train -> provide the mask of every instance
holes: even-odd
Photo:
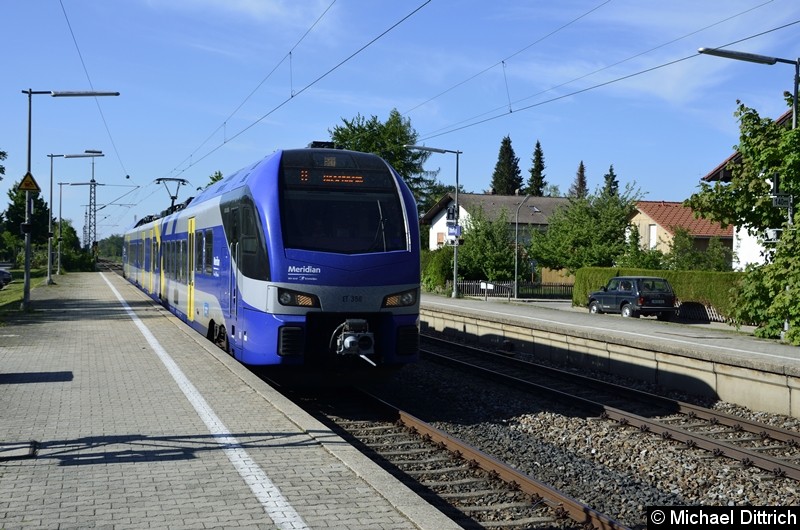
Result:
[[[420,239],[416,201],[408,185],[391,165],[378,155],[311,143],[305,148],[279,150],[211,185],[184,202],[138,220],[123,234],[123,277],[243,364],[257,366],[313,367],[322,369],[350,367],[395,369],[419,360]]]

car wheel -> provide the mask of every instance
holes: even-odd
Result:
[[[592,314],[601,314],[602,312],[599,302],[595,301],[592,301],[589,305],[589,312]]]
[[[622,317],[629,318],[634,318],[638,317],[638,315],[633,309],[630,304],[624,304],[621,309],[621,313]]]

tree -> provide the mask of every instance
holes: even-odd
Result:
[[[122,255],[122,251],[124,239],[122,235],[112,235],[98,242],[99,255],[107,258],[120,260]]]
[[[571,273],[582,267],[591,266],[608,267],[614,265],[618,257],[624,254],[626,247],[626,235],[629,220],[635,210],[635,204],[642,194],[629,184],[623,193],[617,196],[611,196],[598,193],[582,198],[573,198],[568,205],[555,211],[550,218],[546,232],[532,230],[528,255],[544,267],[560,270],[565,269]]]
[[[214,172],[209,178],[209,182],[204,187],[204,189],[209,187],[217,182],[221,181],[223,178],[222,172],[218,170],[218,171]]]
[[[499,195],[514,195],[518,190],[522,191],[522,178],[519,166],[519,158],[515,156],[510,137],[511,136],[507,136],[502,139],[497,161],[492,178],[491,186],[495,193]]]
[[[604,181],[603,194],[618,195],[619,191],[619,184],[612,164],[609,168],[609,172],[604,175]]]
[[[581,161],[578,168],[575,179],[569,190],[567,195],[570,197],[581,199],[586,197],[588,193],[587,182],[585,174],[585,167],[583,161]]]
[[[384,124],[374,115],[369,120],[359,114],[352,120],[342,119],[343,125],[336,126],[328,132],[337,147],[358,151],[373,153],[383,158],[395,168],[411,189],[419,205],[428,203],[433,204],[430,199],[436,184],[435,178],[438,171],[425,171],[423,165],[431,154],[431,152],[410,150],[404,146],[416,144],[418,136],[409,119],[405,118],[394,108]]]
[[[731,270],[732,256],[732,251],[723,246],[719,238],[711,238],[707,249],[701,250],[695,247],[694,240],[689,231],[684,228],[677,228],[670,244],[670,249],[665,258],[665,264],[668,269],[675,270],[694,270],[717,271],[722,272]]]
[[[503,209],[495,220],[489,220],[483,212],[479,210],[471,215],[464,236],[464,244],[459,250],[459,264],[460,276],[466,279],[499,281],[513,279],[514,261],[513,241],[509,229],[508,212]]]
[[[747,267],[741,286],[735,294],[736,301],[732,318],[739,323],[751,323],[759,326],[754,333],[758,337],[773,338],[780,336],[784,320],[789,321],[789,330],[784,339],[796,345],[800,345],[800,305],[796,303],[800,296],[800,242],[797,231],[789,228],[786,210],[772,207],[773,188],[792,197],[800,197],[800,129],[790,129],[767,118],[761,118],[755,110],[737,102],[736,116],[740,123],[739,162],[730,164],[731,178],[729,182],[701,183],[699,192],[694,194],[684,203],[704,218],[746,229],[751,235],[758,236],[767,228],[784,228],[777,243],[766,243],[766,265]]]
[[[31,228],[31,243],[36,244],[47,243],[48,237],[48,229],[50,225],[48,220],[49,214],[47,203],[41,198],[39,193],[30,192],[32,207],[30,214]],[[21,225],[26,221],[26,208],[25,204],[26,196],[26,192],[17,189],[21,181],[14,184],[8,191],[9,205],[5,213],[4,229],[16,234],[19,233]]]
[[[780,227],[786,220],[786,211],[772,207],[772,184],[776,179],[780,180],[780,191],[795,196],[800,195],[800,130],[789,130],[767,118],[761,118],[755,110],[746,107],[739,102],[735,115],[740,123],[740,143],[736,148],[741,158],[740,162],[729,164],[728,168],[732,174],[730,182],[700,183],[700,190],[683,203],[704,218],[719,222],[724,226],[732,225],[747,229],[752,236],[760,235],[764,229]]]
[[[547,185],[544,172],[545,167],[543,151],[539,140],[537,140],[534,150],[532,162],[532,165],[529,171],[530,174],[527,185],[526,193],[535,196],[544,196]]]
[[[558,185],[554,184],[549,184],[544,188],[543,196],[552,197],[561,197],[561,193]]]
[[[637,225],[629,225],[629,230],[627,238],[627,243],[623,252],[615,261],[615,266],[623,268],[634,268],[658,270],[664,268],[664,264],[665,256],[661,251],[655,248],[646,249],[642,247],[640,240],[640,234]]]
[[[62,220],[61,232],[62,242],[61,246],[62,268],[68,271],[93,271],[95,266],[94,256],[88,251],[81,247],[80,240],[76,231],[72,225],[72,221],[67,219]],[[102,243],[98,241],[98,246]]]

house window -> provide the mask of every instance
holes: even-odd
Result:
[[[649,249],[655,249],[657,244],[657,224],[649,224],[648,227],[648,239]]]

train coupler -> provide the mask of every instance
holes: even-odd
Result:
[[[343,355],[357,355],[374,366],[378,366],[366,356],[374,353],[374,334],[369,331],[369,326],[367,321],[362,319],[348,319],[337,327],[334,333],[336,344],[336,354]]]

